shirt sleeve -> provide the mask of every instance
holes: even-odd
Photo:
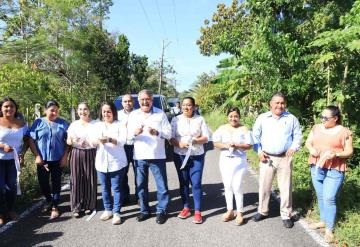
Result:
[[[171,138],[176,138],[177,121],[177,117],[173,117],[171,121],[171,129],[172,135],[171,133]]]
[[[28,136],[29,130],[29,128],[27,124],[26,123],[23,127],[23,136]]]
[[[139,127],[139,124],[137,120],[137,116],[135,111],[133,111],[129,114],[127,126],[128,130],[128,139],[132,139],[136,136],[135,135],[134,133],[136,128]]]
[[[295,116],[294,118],[293,133],[292,132],[293,137],[293,141],[290,147],[292,149],[296,151],[298,151],[300,149],[302,142],[302,133],[299,121],[298,120]]]
[[[245,144],[248,144],[253,145],[254,143],[252,134],[250,130],[249,129],[245,135]]]
[[[26,135],[33,139],[35,142],[38,138],[37,137],[36,131],[38,127],[42,120],[40,119],[35,120],[34,122],[28,131]]]
[[[165,113],[162,113],[161,126],[161,130],[159,130],[159,137],[169,140],[171,138],[172,134],[172,129],[170,124]]]
[[[202,116],[201,119],[202,117],[201,128],[201,134],[202,136],[206,136],[208,139],[209,141],[210,132],[208,127],[206,123],[204,118]]]
[[[67,130],[67,132],[68,136],[73,137],[74,136],[75,122],[73,122],[73,124],[72,122]]]
[[[119,146],[124,146],[126,143],[126,126],[120,122],[118,122],[117,125],[117,136],[116,138],[118,147]]]
[[[252,135],[254,146],[254,150],[258,153],[262,152],[261,141],[260,143],[261,137],[261,132],[262,134],[261,125],[262,122],[261,117],[262,119],[261,114],[256,120],[252,130]]]
[[[220,127],[214,132],[213,137],[213,142],[222,142],[222,134],[221,127]]]

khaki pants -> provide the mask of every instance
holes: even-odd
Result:
[[[259,190],[259,200],[258,213],[264,215],[268,215],[269,207],[269,201],[271,193],[272,183],[274,177],[277,172],[277,180],[280,193],[281,202],[280,203],[280,215],[283,220],[290,219],[292,211],[292,157],[279,157],[271,156],[267,163],[260,162]]]

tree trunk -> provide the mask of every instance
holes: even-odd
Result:
[[[330,82],[330,66],[328,63],[327,68],[327,105],[331,104],[330,103],[330,95],[331,91]]]

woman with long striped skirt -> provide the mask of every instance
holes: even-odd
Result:
[[[81,212],[85,211],[85,214],[89,214],[96,209],[97,185],[97,179],[95,167],[95,159],[96,149],[89,144],[88,138],[92,129],[92,125],[96,122],[90,118],[90,113],[88,105],[85,103],[80,103],[78,106],[77,112],[80,119],[73,122],[70,126],[68,130],[67,144],[72,146],[70,161],[71,177],[71,192],[70,196],[71,208],[74,217],[79,218]]]

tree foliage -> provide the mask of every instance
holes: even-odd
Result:
[[[103,22],[107,17],[112,0],[79,0],[73,1],[39,0],[0,1],[0,66],[7,65],[3,69],[13,74],[0,83],[17,83],[18,73],[10,68],[21,67],[21,71],[27,71],[32,72],[23,80],[29,83],[21,92],[39,96],[33,92],[45,77],[47,87],[53,89],[48,92],[43,92],[47,97],[32,98],[31,103],[42,102],[49,97],[59,99],[67,110],[82,101],[87,101],[92,108],[97,108],[100,103],[105,100],[112,100],[116,96],[128,92],[135,93],[146,87],[157,93],[159,73],[158,64],[149,64],[147,57],[130,53],[130,43],[125,34],[111,34],[103,29]],[[173,78],[174,71],[170,65],[164,69],[163,89],[165,93],[174,94],[174,89],[171,85]],[[13,94],[4,87],[2,95]],[[30,100],[25,102],[30,105]],[[22,95],[19,90],[18,95]]]

